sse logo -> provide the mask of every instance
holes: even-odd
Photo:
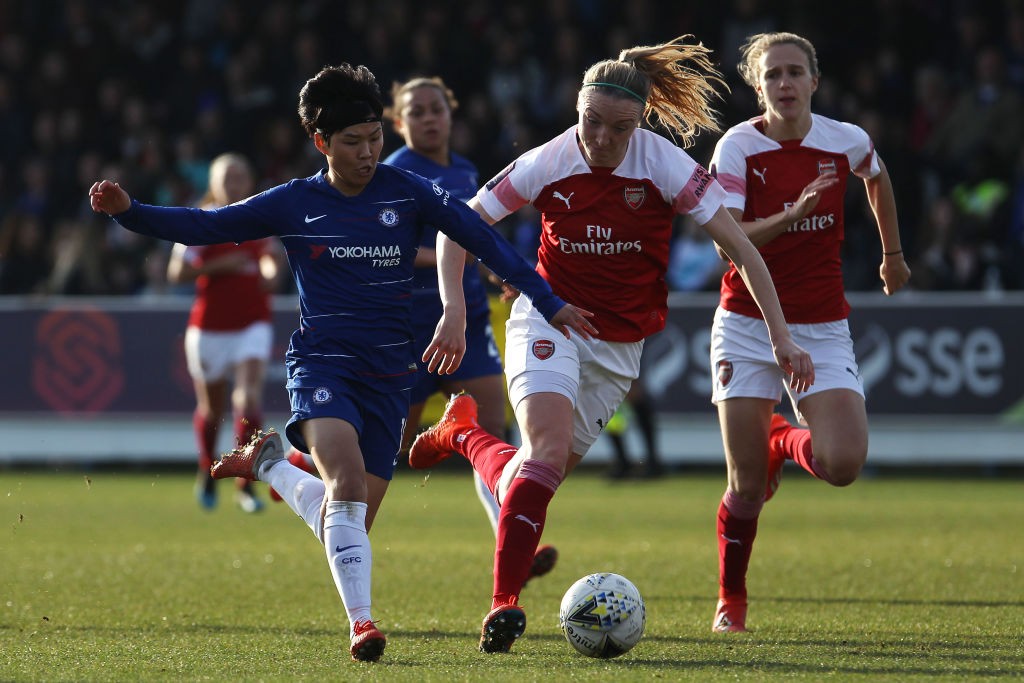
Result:
[[[52,409],[63,412],[100,412],[107,408],[122,391],[125,381],[122,367],[120,333],[117,324],[109,315],[97,310],[53,311],[41,319],[36,331],[36,354],[33,359],[32,384],[35,391]]]

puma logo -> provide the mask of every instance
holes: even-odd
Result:
[[[534,522],[525,516],[526,515],[518,514],[514,519],[523,521],[532,527],[535,532],[537,532],[539,527],[539,523]]]
[[[553,197],[562,201],[566,203],[567,210],[571,210],[570,202],[571,198],[574,194],[572,191],[568,197],[564,196],[561,192],[557,191],[553,191]]]
[[[762,180],[762,183],[766,185],[766,180],[765,175],[768,168],[764,168],[759,171],[759,170],[755,168],[751,170],[754,174]]]
[[[721,534],[721,538],[727,542],[727,544],[731,544],[742,545],[741,540],[737,539],[728,538],[725,534]]]

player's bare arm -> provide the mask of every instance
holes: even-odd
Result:
[[[463,286],[463,271],[467,253],[465,249],[439,231],[437,237],[435,254],[437,264],[439,288],[442,305],[442,315],[435,329],[435,333],[422,358],[427,364],[428,371],[440,374],[450,374],[458,368],[466,351],[466,339],[465,335],[467,314]]]
[[[809,353],[793,341],[783,314],[779,300],[766,265],[759,253],[725,207],[720,207],[710,221],[703,226],[716,243],[720,244],[736,268],[761,311],[767,326],[776,361],[780,368],[790,376],[790,386],[798,391],[804,391],[814,383],[814,367]]]
[[[786,209],[761,220],[753,221],[742,221],[742,209],[729,209],[729,212],[754,245],[759,248],[786,231],[790,225],[802,219],[816,207],[823,193],[838,183],[838,178],[835,173],[825,173],[817,177],[804,188],[796,201]],[[719,246],[718,253],[724,258],[724,253]]]
[[[886,295],[891,295],[903,287],[909,280],[911,272],[905,260],[900,239],[896,202],[890,176],[884,163],[879,157],[880,173],[874,177],[865,180],[867,197],[878,226],[882,248],[882,261],[879,271],[883,284],[883,290]]]

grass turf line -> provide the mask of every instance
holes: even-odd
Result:
[[[403,469],[395,478],[372,532],[374,560],[374,612],[389,640],[383,660],[375,665],[348,662],[346,620],[320,547],[305,526],[282,504],[270,504],[263,515],[245,515],[234,506],[232,486],[221,483],[219,509],[201,512],[192,496],[192,476],[182,473],[7,471],[0,477],[0,680],[273,680],[359,678],[394,681],[595,679],[716,681],[752,677],[756,680],[1000,680],[1024,675],[1024,553],[1020,544],[1021,481],[888,478],[866,479],[847,489],[832,489],[794,470],[764,511],[749,579],[751,633],[722,636],[709,632],[717,587],[714,513],[724,485],[723,477],[703,474],[670,477],[655,481],[610,483],[582,470],[566,481],[553,501],[544,538],[562,554],[553,574],[531,582],[521,598],[530,623],[510,655],[484,655],[476,651],[480,620],[489,606],[493,536],[464,472],[424,476]],[[647,633],[634,651],[614,661],[591,660],[575,654],[557,629],[560,596],[576,578],[593,571],[616,571],[633,580],[644,594],[648,615]]]

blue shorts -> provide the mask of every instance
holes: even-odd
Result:
[[[292,413],[285,430],[289,443],[307,454],[309,449],[302,436],[299,424],[303,420],[325,417],[339,418],[353,425],[357,432],[366,472],[391,481],[397,463],[403,431],[409,408],[409,392],[379,393],[360,383],[324,374],[303,374],[288,381],[288,389]]]
[[[428,372],[426,363],[422,362],[421,357],[423,352],[429,344],[434,332],[434,327],[417,331],[417,346],[420,355],[417,359],[418,370],[415,384],[412,390],[411,403],[416,404],[422,403],[441,390],[442,383],[496,375],[501,376],[503,372],[500,354],[492,330],[489,311],[485,312],[467,321],[466,337],[467,345],[466,352],[458,370],[452,374],[443,376]]]

